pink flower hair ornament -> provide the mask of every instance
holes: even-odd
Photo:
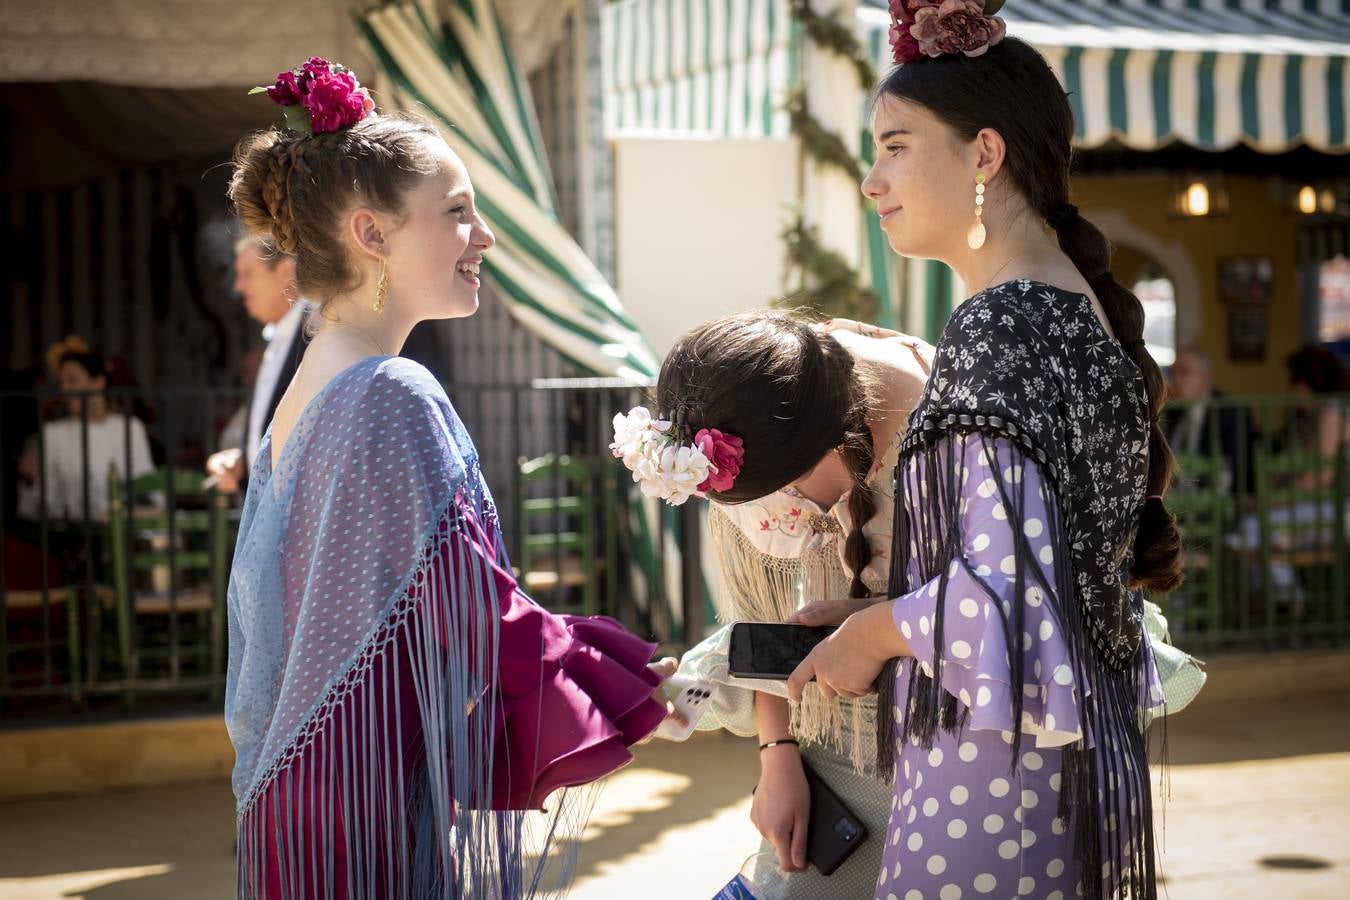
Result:
[[[727,491],[734,485],[744,459],[743,439],[715,429],[700,429],[689,444],[683,440],[684,429],[676,422],[655,419],[647,408],[639,406],[614,418],[615,441],[610,445],[611,454],[622,460],[645,496],[659,498],[674,506],[682,505],[691,497],[705,498],[709,491]]]
[[[295,69],[279,73],[273,86],[255,87],[248,94],[264,93],[281,108],[289,131],[305,134],[318,134],[334,132],[357,123],[374,111],[374,104],[366,88],[360,85],[353,73],[344,66],[330,62],[320,57],[314,57]]]
[[[904,64],[927,58],[958,54],[973,57],[981,56],[1002,40],[1006,33],[1006,22],[993,14],[1002,7],[1004,0],[890,0],[888,5],[891,18],[889,37],[895,63]]]

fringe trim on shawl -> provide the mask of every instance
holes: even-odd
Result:
[[[980,440],[1015,539],[1015,583],[1011,604],[997,603],[1009,649],[1014,723],[1022,722],[1025,675],[1021,645],[1027,587],[1039,584],[1066,643],[1078,693],[1084,739],[1062,748],[1064,764],[1058,815],[1073,822],[1075,849],[1085,894],[1091,900],[1118,896],[1141,900],[1156,899],[1155,851],[1147,749],[1142,725],[1147,704],[1147,662],[1142,644],[1135,653],[1133,665],[1119,672],[1098,659],[1077,602],[1069,537],[1064,530],[1062,500],[1055,495],[1054,471],[1040,463],[1049,497],[1047,531],[1058,564],[1054,585],[1025,539],[1026,479],[1006,480],[1005,468],[1025,465],[1032,459],[1019,448],[995,444],[996,432],[952,430],[919,444],[898,464],[890,596],[900,597],[916,586],[938,578],[932,672],[942,672],[946,599],[951,561],[964,565],[972,578],[980,579],[964,558],[960,532],[963,486],[959,441]],[[884,776],[893,780],[895,743],[915,738],[929,750],[939,729],[949,732],[963,727],[968,711],[913,660],[890,660],[879,679],[877,745]],[[897,707],[894,678],[899,664],[910,666],[909,694]],[[1019,766],[1022,732],[1014,728],[1009,771]],[[918,576],[911,585],[906,574],[912,563]],[[895,727],[895,714],[902,715],[898,734]],[[908,468],[917,459],[917,473]]]
[[[432,898],[527,898],[540,892],[546,867],[562,889],[570,878],[576,848],[555,855],[549,850],[584,824],[570,798],[555,793],[553,811],[530,818],[520,811],[491,811],[497,703],[485,673],[495,671],[499,640],[498,597],[487,553],[451,552],[453,544],[479,546],[485,525],[470,520],[456,496],[431,532],[408,582],[358,656],[330,689],[299,735],[259,779],[237,811],[238,897],[244,900],[375,897],[397,900]],[[420,735],[406,736],[403,729],[420,725]],[[400,710],[413,710],[406,722]]]
[[[850,582],[834,545],[828,542],[797,557],[771,556],[758,549],[731,517],[714,504],[708,515],[709,532],[717,551],[726,589],[716,599],[718,615],[723,621],[784,622],[809,600],[848,597]],[[873,774],[877,760],[868,758],[869,733],[877,719],[870,699],[830,700],[821,695],[815,684],[808,684],[800,704],[791,704],[790,731],[803,743],[824,745],[849,758],[858,774]],[[892,751],[889,747],[884,758],[888,758]]]

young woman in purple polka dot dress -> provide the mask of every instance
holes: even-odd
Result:
[[[377,114],[349,71],[315,58],[267,91],[302,132],[269,130],[242,141],[229,192],[246,226],[295,258],[298,286],[322,311],[322,324],[281,403],[254,463],[229,585],[229,663],[225,715],[236,754],[239,898],[531,898],[564,887],[569,867],[555,855],[564,831],[584,825],[584,807],[560,789],[593,781],[629,761],[628,747],[654,730],[668,710],[651,696],[662,677],[648,665],[653,648],[608,619],[551,615],[518,591],[472,442],[439,384],[425,368],[396,356],[414,324],[472,314],[478,306],[479,267],[495,240],[477,211],[466,168],[433,126],[422,120]]]
[[[898,67],[880,85],[875,106],[876,163],[862,186],[894,250],[907,256],[943,260],[977,293],[953,314],[937,347],[932,373],[908,421],[896,468],[895,516],[888,595],[811,604],[798,615],[806,624],[843,623],[805,659],[788,684],[794,700],[813,679],[824,697],[861,697],[877,689],[879,755],[894,762],[895,791],[876,890],[878,900],[1036,897],[1155,898],[1157,885],[1144,721],[1164,703],[1149,637],[1143,626],[1143,591],[1167,592],[1180,581],[1179,534],[1163,503],[1174,461],[1156,422],[1164,396],[1160,371],[1143,346],[1141,303],[1110,276],[1110,245],[1068,202],[1073,112],[1045,59],[983,14],[979,0],[893,2]],[[836,348],[809,343],[799,325],[774,314],[747,315],[707,325],[678,342],[662,365],[656,414],[694,429],[716,429],[745,438],[733,494],[707,493],[716,502],[746,501],[842,465],[857,441],[843,396],[886,396],[859,383],[862,368],[820,366]],[[842,391],[830,371],[856,383]],[[774,362],[785,354],[797,361],[787,370]]]
[[[1164,392],[1160,371],[1144,347],[1140,301],[1111,276],[1109,243],[1068,201],[1073,115],[1066,94],[1043,57],[982,12],[982,3],[907,1],[892,4],[897,63],[878,88],[873,117],[878,159],[862,185],[893,248],[904,256],[945,261],[976,293],[953,314],[939,342],[932,376],[911,420],[898,463],[891,600],[859,610],[809,656],[791,679],[792,691],[814,678],[823,691],[849,696],[880,688],[878,739],[894,747],[896,793],[876,895],[881,900],[1032,897],[1154,898],[1157,885],[1144,721],[1163,701],[1150,643],[1141,623],[1143,591],[1167,592],[1180,581],[1179,540],[1163,500],[1174,462],[1157,423]]]

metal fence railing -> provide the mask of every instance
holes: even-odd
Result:
[[[203,466],[229,413],[246,399],[242,391],[201,389],[120,390],[83,395],[38,391],[0,393],[6,424],[0,447],[7,474],[0,490],[5,527],[0,556],[0,715],[6,718],[79,707],[131,708],[162,703],[217,705],[224,685],[224,595],[242,498],[221,493],[207,482]],[[644,499],[608,453],[613,415],[642,401],[642,390],[626,382],[593,379],[541,381],[525,384],[448,389],[479,450],[483,470],[496,500],[511,558],[529,561],[520,579],[541,603],[561,610],[614,615],[635,631],[673,648],[688,645],[704,621],[703,580],[685,561],[697,561],[697,513],[691,508],[674,512]]]
[[[167,703],[218,705],[224,674],[224,595],[240,500],[204,484],[203,459],[218,446],[220,425],[245,398],[241,390],[151,389],[74,397],[53,392],[1,392],[4,542],[0,550],[0,715],[7,719],[78,708],[128,709]],[[1169,497],[1186,537],[1187,584],[1163,601],[1176,643],[1195,652],[1336,644],[1349,638],[1350,397],[1217,398],[1200,408],[1174,406],[1165,423],[1176,444],[1182,472]],[[675,510],[644,499],[608,450],[613,415],[645,400],[645,389],[620,381],[568,379],[520,385],[449,387],[450,395],[474,438],[521,581],[536,600],[556,610],[611,614],[635,631],[676,650],[697,640],[710,619],[700,563],[698,503]],[[146,451],[129,414],[141,409]]]
[[[1350,554],[1350,481],[1346,480],[1350,451],[1350,396],[1216,398],[1201,404],[1173,405],[1164,421],[1178,457],[1180,474],[1167,501],[1179,519],[1186,548],[1187,584],[1163,601],[1175,640],[1187,649],[1202,651],[1306,646],[1315,643],[1341,643],[1350,637],[1348,558]]]

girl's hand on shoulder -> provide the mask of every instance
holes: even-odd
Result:
[[[806,604],[786,621],[790,624],[800,624],[810,626],[818,626],[839,625],[855,613],[868,608],[874,604],[887,599],[883,596],[816,601]]]

